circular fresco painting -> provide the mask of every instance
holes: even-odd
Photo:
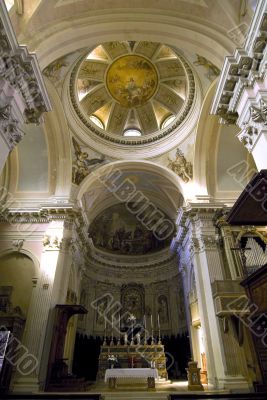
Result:
[[[129,108],[143,105],[153,96],[157,88],[158,82],[158,75],[156,70],[152,63],[145,58],[139,55],[127,55],[119,58],[112,63],[107,72],[106,79],[107,87],[111,95],[121,106]]]

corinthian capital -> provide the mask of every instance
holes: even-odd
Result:
[[[12,109],[10,105],[6,105],[0,108],[0,132],[2,135],[10,150],[11,151],[22,138],[23,137],[23,133],[22,132],[18,127],[19,122],[13,117],[12,113]]]
[[[201,235],[201,246],[203,249],[204,250],[212,250],[217,249],[217,247],[218,241],[216,237],[212,235]]]

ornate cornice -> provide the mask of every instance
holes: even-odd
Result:
[[[243,48],[236,50],[233,56],[226,57],[212,107],[211,113],[220,116],[220,122],[226,124],[236,124],[242,129],[238,136],[239,140],[243,143],[248,150],[252,150],[263,126],[266,126],[267,110],[264,96],[266,91],[262,89],[262,85],[266,78],[267,71],[266,66],[267,22],[267,6],[265,1],[260,0],[259,2]]]
[[[17,223],[48,223],[54,220],[63,220],[69,223],[75,219],[81,217],[80,210],[69,207],[62,207],[48,208],[42,207],[38,210],[32,211],[14,209],[10,210],[7,209],[1,213],[0,218],[0,222],[12,222],[12,224]]]
[[[23,122],[37,124],[41,122],[43,113],[52,109],[37,60],[36,55],[29,53],[26,46],[19,45],[15,35],[3,0],[0,4],[0,132],[10,152],[14,147],[22,138],[24,134],[19,128],[19,124]]]
[[[0,78],[8,81],[11,87],[16,89],[21,95],[25,104],[25,122],[32,123],[39,123],[43,113],[46,111],[51,110],[51,105],[46,90],[37,59],[35,54],[29,53],[26,46],[19,45],[17,41],[6,9],[2,1],[0,4],[0,44]]]
[[[118,263],[115,258],[113,263],[111,259],[108,263],[108,259],[97,257],[94,256],[96,255],[90,254],[88,257],[88,264],[99,265],[99,266],[110,267],[120,269],[127,269],[132,268],[133,264],[132,262],[127,262],[120,261],[120,263]],[[176,258],[176,254],[172,254],[162,260],[158,261],[156,261],[156,257],[154,260],[148,261],[147,261],[143,263],[139,261],[134,263],[134,266],[135,271],[139,269],[150,268],[154,268],[161,267],[161,266],[175,262]]]
[[[100,281],[110,282],[114,283],[114,280],[123,282],[130,279],[131,280],[143,282],[155,282],[163,280],[166,280],[166,275],[170,279],[177,275],[178,271],[177,263],[175,258],[170,260],[162,263],[154,263],[150,265],[144,265],[137,269],[131,265],[120,265],[116,264],[112,265],[103,263],[99,263],[92,259],[87,262],[86,267],[86,271],[85,273],[88,278],[94,279]]]

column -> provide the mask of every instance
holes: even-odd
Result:
[[[70,232],[64,229],[64,219],[51,221],[43,240],[43,252],[41,257],[40,270],[40,275],[28,314],[24,335],[24,340],[23,344],[27,347],[28,351],[36,357],[38,361],[38,368],[30,375],[26,377],[22,376],[17,372],[14,382],[14,391],[21,392],[25,392],[37,390],[44,387],[46,372],[46,367],[50,349],[50,343],[52,331],[52,322],[51,313],[55,305],[61,300],[66,298],[59,289],[69,278],[67,273],[68,269],[64,272],[64,265],[68,264],[70,258],[69,251],[70,237],[69,239]]]
[[[233,335],[229,332],[226,338],[223,332],[223,327],[216,313],[212,289],[212,282],[224,280],[223,265],[219,247],[217,243],[215,227],[213,222],[214,214],[211,210],[202,210],[194,214],[190,217],[192,228],[191,235],[192,245],[191,243],[192,259],[195,273],[198,302],[201,325],[203,332],[203,344],[207,359],[208,383],[217,388],[224,388],[249,389],[249,383],[245,377],[245,372],[242,362],[242,352],[235,343]]]

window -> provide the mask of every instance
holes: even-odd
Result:
[[[102,129],[104,129],[104,125],[102,121],[101,122],[100,118],[96,117],[95,115],[91,115],[90,118],[91,121],[96,125]]]
[[[170,115],[164,119],[161,125],[161,129],[164,129],[165,128],[169,125],[175,120],[176,116],[174,115]]]
[[[141,136],[141,134],[140,130],[133,128],[129,129],[128,129],[124,131],[123,136],[128,137],[134,137]]]

